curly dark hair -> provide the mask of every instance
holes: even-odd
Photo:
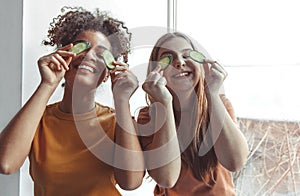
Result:
[[[109,16],[108,12],[104,11],[100,11],[97,7],[93,13],[88,11],[81,7],[68,7],[66,6],[61,9],[62,14],[53,19],[53,20],[50,24],[50,28],[48,31],[48,36],[49,40],[44,40],[43,43],[45,45],[60,47],[64,46],[73,42],[78,35],[84,31],[90,30],[100,32],[107,36],[109,40],[112,47],[112,52],[115,58],[118,58],[122,56],[124,61],[128,63],[128,53],[130,52],[130,48],[131,34],[126,26],[124,26],[124,22],[118,20]]]

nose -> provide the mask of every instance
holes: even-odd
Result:
[[[181,69],[181,68],[185,67],[186,63],[185,65],[185,60],[181,57],[177,57],[179,58],[175,58],[173,62],[173,66],[177,69]]]
[[[84,58],[91,61],[96,62],[97,56],[98,55],[96,55],[94,50],[90,49],[91,50],[86,51],[85,57]]]

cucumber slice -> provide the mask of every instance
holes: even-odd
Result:
[[[191,50],[189,55],[190,55],[191,58],[195,61],[201,63],[203,63],[206,58],[203,54],[197,51],[193,50]]]
[[[162,70],[163,70],[167,68],[172,62],[173,59],[172,56],[166,56],[164,57],[158,61],[158,66],[159,64]]]
[[[115,68],[115,64],[114,66],[113,63],[115,60],[115,59],[111,52],[110,51],[106,49],[106,50],[103,51],[102,54],[101,54],[107,67],[107,68],[111,70]]]
[[[73,46],[69,51],[70,52],[72,52],[76,54],[79,54],[85,51],[90,48],[90,43],[86,41],[79,41],[75,42]]]

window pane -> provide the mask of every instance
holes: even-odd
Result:
[[[298,10],[298,0],[292,0],[287,1],[279,0],[244,0],[246,1],[232,0],[225,1],[219,0],[206,0],[202,1],[190,0],[178,0],[177,7],[178,18],[177,26],[177,30],[187,33],[200,43],[208,52],[212,57],[224,65],[228,67],[229,76],[226,80],[225,85],[225,89],[228,95],[233,102],[238,116],[245,117],[269,119],[300,119],[298,102],[300,95],[296,85],[300,83],[297,74],[300,68],[300,24],[299,26],[300,13]]]

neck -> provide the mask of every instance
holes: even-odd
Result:
[[[61,111],[65,112],[66,113],[80,114],[88,112],[93,110],[95,106],[95,91],[88,91],[90,92],[78,90],[80,92],[76,92],[76,93],[66,87],[65,88],[64,95],[59,107]]]

